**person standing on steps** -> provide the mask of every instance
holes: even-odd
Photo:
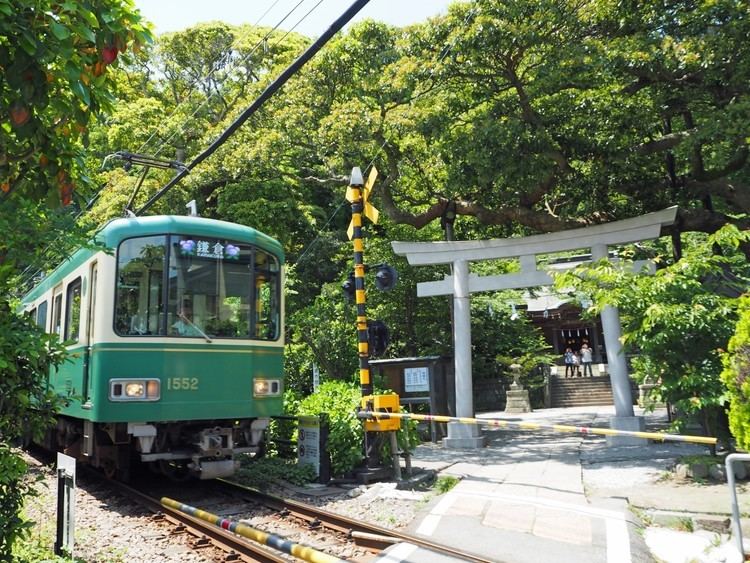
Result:
[[[581,357],[579,352],[574,350],[573,355],[573,364],[574,376],[576,377],[580,377],[581,375],[580,367],[581,363]]]
[[[592,349],[585,343],[583,343],[580,350],[581,354],[581,362],[583,366],[583,375],[585,378],[587,371],[590,377],[593,377],[592,364]]]
[[[574,376],[574,355],[571,348],[569,346],[564,353],[565,373],[565,378],[569,377],[570,373],[570,377]]]

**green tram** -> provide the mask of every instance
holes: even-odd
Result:
[[[187,216],[153,216],[112,220],[95,237],[105,249],[81,249],[45,278],[23,298],[23,309],[50,333],[59,334],[73,358],[48,376],[51,387],[66,399],[56,426],[46,435],[45,445],[103,469],[107,475],[127,478],[132,460],[138,460],[174,478],[195,476],[206,480],[234,473],[237,453],[262,454],[269,417],[282,414],[284,307],[282,292],[284,255],[280,243],[252,228],[226,222]]]

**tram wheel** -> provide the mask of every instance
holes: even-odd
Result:
[[[109,479],[115,479],[117,475],[117,465],[113,459],[105,459],[102,464],[102,469],[105,476]]]
[[[186,462],[182,462],[165,460],[159,460],[159,466],[162,473],[169,479],[176,482],[182,482],[187,481],[190,477],[190,472]]]

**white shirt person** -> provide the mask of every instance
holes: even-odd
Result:
[[[580,351],[581,355],[581,362],[583,366],[583,375],[585,378],[588,369],[589,376],[593,377],[592,364],[592,350],[585,342],[581,347]]]

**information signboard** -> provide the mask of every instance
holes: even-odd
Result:
[[[300,416],[298,430],[298,465],[307,464],[312,465],[315,471],[316,475],[320,476],[320,422],[318,417],[314,416]]]
[[[406,393],[415,392],[422,392],[430,390],[429,379],[429,368],[425,366],[421,367],[404,368],[404,390]]]

